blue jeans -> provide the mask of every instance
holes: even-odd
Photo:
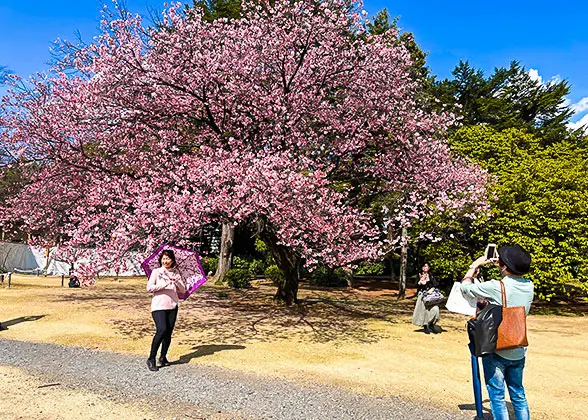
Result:
[[[530,415],[522,381],[525,362],[525,358],[518,360],[512,360],[506,359],[496,354],[491,354],[482,359],[485,380],[490,400],[492,413],[495,420],[508,420],[509,417],[505,399],[505,383],[508,388],[510,397],[514,410],[516,420],[528,420]]]

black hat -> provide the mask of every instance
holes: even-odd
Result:
[[[500,260],[505,265],[511,273],[519,275],[525,274],[530,271],[531,258],[530,254],[519,245],[514,245],[512,246],[503,246],[498,249],[498,252]]]

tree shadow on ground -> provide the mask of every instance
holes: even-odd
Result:
[[[7,327],[18,324],[24,322],[36,321],[46,316],[47,315],[32,315],[30,316],[24,316],[5,321],[1,323],[2,327],[2,329],[8,329]]]
[[[180,364],[184,364],[189,363],[192,359],[201,357],[211,355],[218,352],[228,350],[239,350],[247,348],[241,345],[200,345],[192,348],[193,352],[183,355],[176,361],[170,362],[171,365]]]
[[[573,316],[588,316],[588,301],[581,297],[577,298],[571,298],[567,300],[562,300],[554,302],[550,301],[534,301],[531,307],[530,315],[542,315]]]
[[[369,343],[378,341],[388,336],[383,332],[369,327],[373,321],[395,322],[405,322],[405,317],[412,314],[412,303],[388,298],[367,298],[348,290],[325,291],[321,290],[301,290],[299,304],[288,307],[276,303],[273,299],[274,290],[270,287],[258,287],[245,290],[232,290],[226,291],[227,298],[219,298],[219,294],[212,291],[204,291],[192,302],[183,306],[183,321],[178,323],[177,330],[187,334],[181,344],[194,345],[203,342],[241,343],[248,342],[267,342],[283,339],[295,339],[314,342],[348,341]],[[197,338],[190,338],[190,331],[199,331]]]
[[[111,309],[121,305],[121,304],[131,311],[138,310],[142,310],[149,305],[149,294],[142,289],[139,289],[137,285],[119,285],[111,286],[106,290],[96,287],[92,287],[85,289],[77,289],[72,293],[66,293],[57,296],[52,300],[55,302],[68,302],[72,304],[86,305],[90,305],[95,308]]]
[[[276,302],[273,298],[276,287],[263,284],[246,289],[238,290],[205,285],[188,299],[180,303],[180,311],[174,334],[180,344],[196,347],[205,343],[218,343],[240,345],[250,342],[270,342],[284,339],[320,343],[342,341],[370,343],[378,341],[389,336],[380,328],[371,328],[373,322],[405,323],[412,314],[414,302],[410,300],[397,300],[397,292],[392,289],[369,291],[365,286],[361,290],[346,288],[331,289],[311,287],[304,283],[300,287],[298,304],[288,307]],[[94,288],[88,289],[81,293],[64,293],[54,299],[94,308],[111,310],[123,307],[128,310],[130,316],[108,320],[120,334],[133,339],[140,339],[154,335],[154,326],[149,311],[150,298],[142,284],[108,284],[103,287],[99,284]]]

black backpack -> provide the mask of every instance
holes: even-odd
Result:
[[[467,329],[470,342],[474,344],[476,357],[483,357],[495,353],[498,334],[498,327],[502,321],[502,305],[489,304],[478,313],[477,317],[467,321]]]

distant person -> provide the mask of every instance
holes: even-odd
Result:
[[[177,319],[179,298],[178,293],[184,293],[186,289],[182,279],[176,269],[176,260],[173,250],[164,250],[159,257],[159,261],[160,267],[152,271],[147,284],[147,291],[153,294],[151,309],[152,317],[156,327],[156,332],[153,339],[151,349],[147,363],[149,370],[154,371],[160,370],[156,364],[156,358],[160,345],[161,349],[159,361],[159,366],[167,366],[170,364],[166,357],[170,346],[172,333]]]
[[[80,286],[80,282],[78,278],[74,275],[70,275],[69,283],[68,284],[70,288],[79,288]]]
[[[432,332],[435,334],[439,332],[435,326],[440,321],[440,311],[438,305],[433,305],[429,307],[423,301],[423,295],[425,291],[438,286],[438,282],[431,273],[429,264],[425,263],[422,267],[421,271],[417,276],[417,282],[416,286],[417,290],[417,299],[413,313],[412,324],[423,327],[425,334],[429,334]]]
[[[500,281],[494,280],[473,284],[472,278],[478,268],[482,265],[492,263],[497,264],[503,277],[502,281],[504,285],[508,307],[515,306],[524,306],[528,315],[534,295],[534,286],[532,282],[523,276],[530,271],[531,255],[519,245],[499,247],[498,252],[498,261],[494,262],[483,256],[474,261],[462,281],[461,290],[464,296],[487,299],[489,303],[502,306],[502,297]],[[499,350],[482,358],[485,381],[489,395],[492,413],[495,420],[509,419],[505,398],[505,383],[508,388],[516,420],[527,420],[531,418],[523,384],[523,374],[526,356],[526,347],[518,347],[510,350]]]

